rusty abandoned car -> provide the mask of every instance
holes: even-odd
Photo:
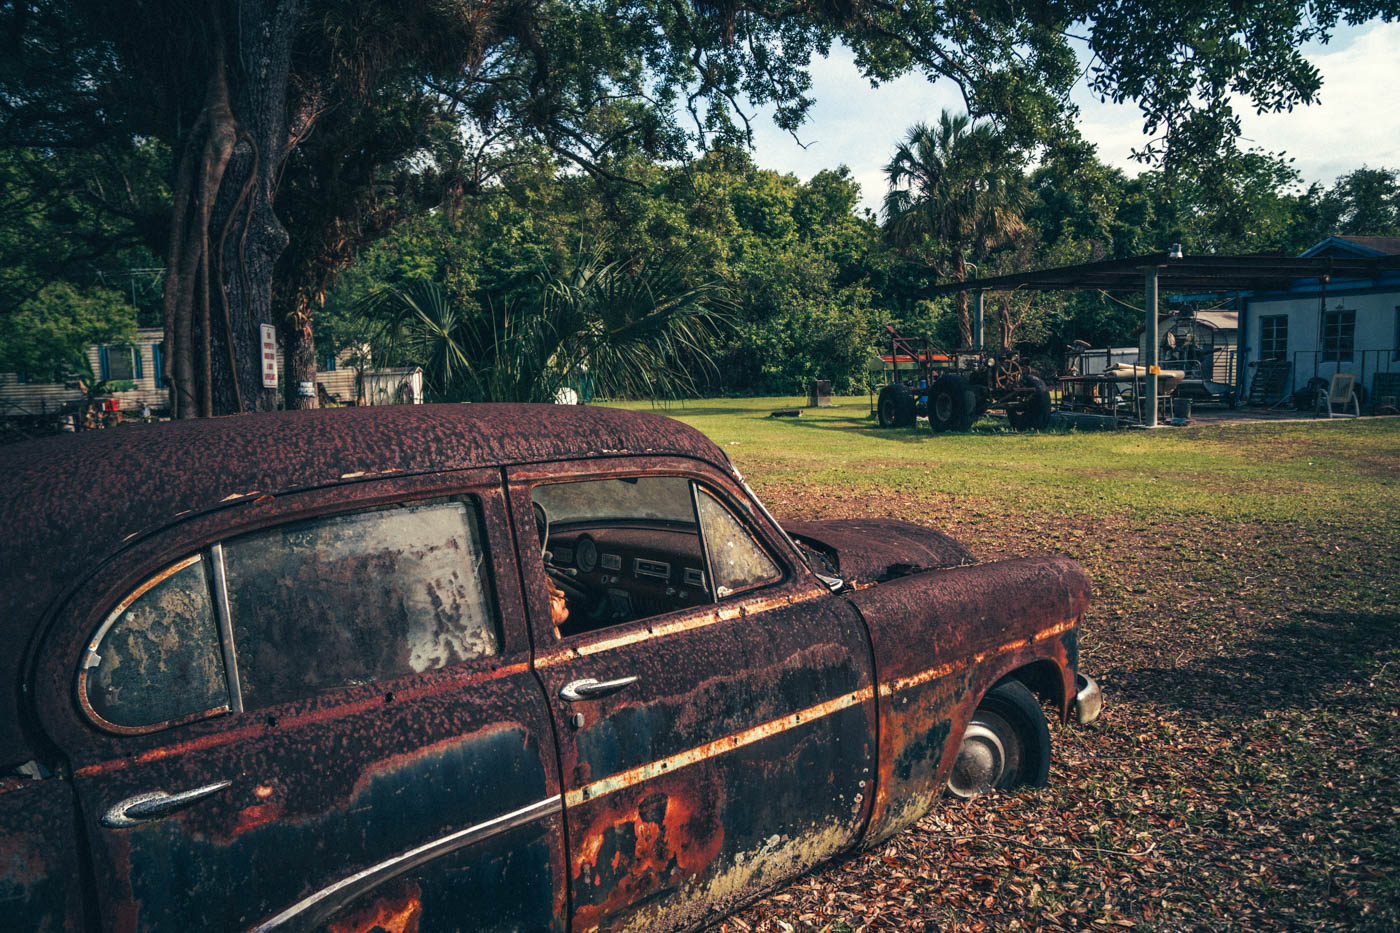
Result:
[[[889,838],[928,812],[943,795],[1046,782],[1051,748],[1044,712],[1091,721],[1101,706],[1098,688],[1078,671],[1077,630],[1090,587],[1078,564],[1055,557],[978,563],[948,536],[893,520],[774,522],[715,444],[677,421],[649,414],[560,406],[455,405],[276,413],[97,432],[1,449],[0,631],[5,711],[0,718],[0,901],[9,930],[660,930],[702,925],[834,855]]]

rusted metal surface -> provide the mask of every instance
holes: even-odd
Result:
[[[700,433],[671,419],[645,413],[579,406],[493,405],[434,405],[285,412],[147,425],[0,446],[0,525],[25,531],[0,540],[0,737],[0,769],[33,758],[35,741],[22,733],[13,697],[17,697],[20,661],[31,644],[42,616],[109,556],[184,518],[301,489],[341,486],[388,476],[422,474],[552,459],[667,454],[725,464],[724,454]]]
[[[5,929],[51,933],[83,927],[83,888],[77,840],[71,825],[74,809],[72,783],[58,779],[32,780],[24,778],[0,778],[0,909]]]
[[[147,430],[101,432],[87,453],[108,460],[130,454],[110,499],[71,500],[106,467],[73,459],[73,439],[56,439],[55,489],[41,489],[37,455],[15,458],[23,490],[54,510],[30,540],[70,564],[43,568],[9,544],[0,564],[0,608],[29,613],[0,623],[0,648],[42,640],[34,653],[22,736],[0,715],[0,764],[37,748],[63,775],[30,784],[0,778],[0,837],[24,856],[0,864],[0,896],[17,891],[34,925],[100,920],[110,930],[437,930],[483,928],[661,930],[704,923],[841,851],[889,836],[932,806],[978,698],[1003,676],[1015,675],[1067,713],[1075,695],[1078,621],[1089,583],[1073,561],[1046,559],[971,566],[968,551],[937,531],[894,521],[792,522],[787,527],[858,586],[834,594],[799,557],[710,442],[664,418],[566,407],[447,406],[360,414],[298,413]],[[463,581],[377,594],[395,607],[432,604],[432,625],[388,624],[406,654],[327,690],[234,703],[207,719],[135,734],[103,729],[74,698],[86,649],[101,642],[103,622],[140,605],[130,594],[197,552],[224,558],[223,543],[274,527],[291,534],[312,518],[399,504],[464,501],[480,508],[484,567],[475,591],[491,589],[499,632],[464,642],[437,609]],[[562,638],[553,621],[529,488],[537,480],[651,475],[696,479],[724,503],[728,540],[749,534],[777,564],[778,581],[713,602]],[[368,563],[323,559],[324,540],[296,532],[294,544],[317,552],[314,573],[281,573],[303,590],[316,581],[367,576],[428,544],[400,534]],[[163,819],[115,830],[100,816],[152,790],[173,794],[226,781],[230,785]],[[615,693],[572,702],[559,695],[581,679],[623,683]],[[317,645],[286,642],[275,663],[293,674],[299,652],[318,671]],[[219,612],[236,629],[239,573],[229,573]],[[11,488],[0,502],[0,517],[34,515]],[[364,611],[353,628],[370,638],[376,629]],[[80,860],[75,838],[93,850]]]
[[[561,930],[567,916],[562,822],[552,725],[530,665],[513,548],[492,547],[489,566],[502,621],[501,654],[286,702],[147,735],[110,735],[87,724],[70,698],[74,671],[91,632],[117,598],[170,562],[170,552],[203,546],[214,536],[338,509],[463,494],[480,503],[487,539],[510,542],[498,470],[388,480],[347,489],[292,494],[181,524],[173,542],[151,540],[108,563],[107,587],[88,587],[64,610],[83,622],[53,630],[35,674],[38,714],[45,731],[67,754],[86,821],[100,914],[112,929],[252,929],[297,907],[286,919],[289,928],[379,916],[412,919],[422,931],[492,924]],[[232,786],[171,817],[116,831],[97,822],[113,804],[152,790],[177,791],[229,779]],[[401,882],[421,892],[408,915],[391,883]],[[529,819],[501,824],[501,816],[524,810]]]
[[[561,640],[555,636],[544,587],[526,593],[537,651],[536,663],[554,714],[562,764],[574,930],[660,930],[692,925],[726,912],[755,892],[791,877],[857,843],[870,805],[875,764],[875,690],[866,630],[851,605],[816,580],[783,545],[779,532],[756,521],[748,527],[774,554],[787,554],[786,582],[715,604]],[[564,685],[583,677],[605,680],[636,676],[636,683],[610,696],[572,704],[556,699]],[[530,533],[530,479],[556,474],[546,466],[511,472],[511,496],[519,540]],[[737,503],[744,493],[726,472],[697,473],[695,477]],[[543,570],[524,552],[520,555],[527,578]]]
[[[879,771],[874,809],[866,841],[871,845],[912,824],[935,804],[958,749],[963,731],[984,692],[1012,671],[1026,671],[1033,689],[1052,687],[1054,704],[1064,713],[1073,699],[1077,624],[1088,602],[1089,582],[1080,565],[1064,558],[1040,558],[992,563],[917,574],[851,593],[850,598],[869,626],[879,681]]]
[[[892,519],[841,519],[816,521],[782,521],[783,527],[799,542],[822,553],[833,570],[849,583],[862,584],[878,582],[924,570],[973,564],[974,558],[964,546],[945,534],[919,525]]]

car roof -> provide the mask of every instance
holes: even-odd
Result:
[[[91,571],[123,547],[177,521],[216,509],[249,493],[272,494],[362,481],[382,474],[406,475],[555,460],[638,455],[682,456],[726,465],[724,452],[697,431],[672,419],[649,413],[596,407],[540,404],[441,404],[276,412],[113,428],[0,446],[0,526],[9,532],[0,541],[0,767],[31,758],[19,733],[18,700],[22,660],[44,617]]]

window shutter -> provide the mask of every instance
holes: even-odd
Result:
[[[105,346],[99,346],[99,381],[107,381],[109,370],[108,363],[108,348]]]
[[[143,355],[140,350],[139,346],[134,345],[129,349],[133,356],[134,364],[133,372],[136,380],[141,380],[144,376]]]
[[[159,388],[163,384],[162,377],[163,370],[162,363],[162,344],[158,343],[151,344],[152,351],[153,369],[153,378]]]

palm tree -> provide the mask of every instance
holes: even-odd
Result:
[[[980,261],[993,249],[1020,237],[1027,229],[1020,215],[1029,197],[1019,168],[1021,155],[1009,152],[990,123],[973,124],[966,114],[951,114],[945,109],[934,127],[922,123],[912,126],[884,170],[889,187],[884,201],[885,231],[890,241],[907,254],[920,255],[941,277],[966,282],[969,251]],[[958,322],[963,346],[971,346],[972,336],[965,291],[957,295]]]
[[[726,321],[728,302],[719,283],[685,284],[673,263],[663,257],[635,264],[605,260],[598,251],[582,250],[571,271],[561,276],[540,275],[535,295],[523,302],[471,309],[436,282],[421,280],[382,289],[367,297],[361,315],[381,322],[369,340],[375,360],[422,365],[428,393],[440,400],[511,401],[553,401],[563,389],[588,381],[597,395],[616,398],[670,398],[695,393],[692,369],[714,369],[709,352]]]

